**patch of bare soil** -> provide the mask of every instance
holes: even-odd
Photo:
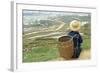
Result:
[[[91,53],[90,49],[88,50],[83,50],[80,55],[79,59],[81,60],[86,59],[90,59],[91,55]]]
[[[81,53],[79,58],[77,59],[74,60],[82,60],[90,59],[91,55],[90,51],[91,53],[90,49],[86,50],[83,50]],[[60,57],[52,60],[50,61],[66,61],[64,58]],[[71,59],[73,60],[75,59]]]

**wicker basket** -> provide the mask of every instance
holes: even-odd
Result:
[[[68,60],[72,59],[73,51],[73,41],[72,37],[68,36],[63,36],[59,38],[58,41],[59,41],[58,45],[60,56],[67,60]]]

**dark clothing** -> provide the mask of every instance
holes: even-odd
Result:
[[[83,40],[80,34],[78,33],[80,32],[72,31],[67,34],[72,37],[73,37],[74,47],[74,52],[72,57],[74,58],[78,58],[81,52],[81,44],[83,41]]]

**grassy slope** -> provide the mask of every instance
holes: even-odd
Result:
[[[23,40],[24,45],[23,43],[23,48],[31,48],[31,51],[24,51],[23,54],[23,62],[33,62],[48,61],[59,57],[59,54],[57,46],[57,39],[52,38],[51,39],[49,35],[49,37],[44,37],[44,40],[43,37],[35,39],[27,40],[27,38],[32,37],[33,35],[33,37],[38,35],[42,36],[40,35],[44,35],[52,32],[48,32],[44,31],[45,32],[40,33],[42,32],[34,34],[25,36],[23,38],[24,42]],[[91,45],[90,41],[91,43],[90,38],[89,36],[88,36],[83,36],[82,50],[83,49],[90,49],[90,43]],[[66,27],[65,27],[58,31],[65,31],[66,29],[67,26],[65,24]]]
[[[34,45],[36,46],[32,47],[32,50],[30,52],[26,51],[24,51],[23,56],[23,62],[34,62],[47,61],[54,59],[59,57],[59,54],[57,46],[57,40],[55,39],[50,38],[52,39],[48,39],[44,38],[46,39],[41,38],[34,40],[34,43],[32,44],[31,42],[31,45],[36,44]],[[86,38],[84,39],[83,37],[84,41],[82,44],[82,48],[85,49],[90,49],[90,38]]]
[[[40,47],[42,48],[35,48],[31,50],[33,51],[29,52],[24,52],[23,56],[24,54],[23,61],[24,62],[35,62],[46,61],[54,59],[58,57],[59,56],[58,51],[58,49],[56,48],[48,48],[42,47],[44,48]]]

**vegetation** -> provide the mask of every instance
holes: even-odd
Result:
[[[34,40],[32,40],[34,41],[28,44],[28,42],[31,42],[29,41],[28,40],[26,44],[30,46],[24,46],[29,49],[30,47],[31,49],[31,51],[23,51],[23,62],[33,62],[48,61],[59,57],[59,53],[57,45],[57,39],[51,38],[39,38]],[[86,49],[90,49],[90,45],[91,41],[90,43],[90,38],[86,36],[83,37],[84,40],[82,44],[82,48],[83,50]]]
[[[23,58],[23,62],[35,62],[48,61],[56,58],[59,57],[58,49],[56,48],[48,48],[44,47],[38,48],[40,47],[36,48],[33,48],[31,52],[24,52],[23,55],[24,55]]]
[[[91,47],[91,37],[89,36],[84,36],[83,39],[82,47],[83,51],[85,49],[90,49]]]
[[[38,16],[38,14],[34,16],[34,14],[30,16],[28,15],[27,17],[27,15],[23,17],[24,19],[24,23],[23,28],[24,26],[23,37],[23,62],[36,62],[47,61],[58,58],[59,57],[59,53],[57,45],[58,45],[58,37],[65,35],[67,35],[67,32],[69,31],[65,30],[69,27],[68,23],[69,24],[71,20],[75,19],[76,18],[81,20],[79,21],[88,21],[88,23],[82,26],[81,32],[83,33],[83,41],[82,46],[81,46],[83,50],[88,49],[90,49],[91,43],[91,26],[90,19],[91,17],[89,13],[88,16],[78,16],[77,14],[75,15],[55,15],[57,14],[52,15],[52,14],[50,15],[46,14],[46,16],[44,11],[43,17],[40,11]],[[64,26],[58,30],[56,30],[63,22],[64,24]],[[27,26],[25,23],[27,22],[29,22]]]

